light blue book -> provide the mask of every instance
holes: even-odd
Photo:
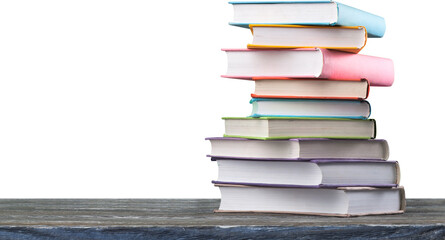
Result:
[[[333,1],[242,1],[228,2],[234,6],[234,19],[228,24],[236,26],[247,27],[251,24],[271,24],[294,25],[318,25],[333,26],[337,25],[342,26],[365,26],[369,37],[379,38],[384,36],[386,26],[384,18],[356,8]]]
[[[250,102],[252,105],[252,112],[250,117],[295,117],[318,118],[338,118],[361,119],[368,119],[371,113],[371,108],[369,102],[362,100],[328,100],[306,99],[293,99],[261,98],[253,98]]]

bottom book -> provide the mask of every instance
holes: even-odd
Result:
[[[403,187],[389,188],[353,187],[331,188],[304,188],[282,187],[272,187],[252,186],[221,184],[215,184],[221,190],[221,201],[219,209],[214,212],[249,212],[282,213],[313,215],[338,216],[348,217],[353,216],[391,214],[403,213],[405,209],[405,195]]]

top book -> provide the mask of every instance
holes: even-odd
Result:
[[[384,36],[386,26],[384,18],[334,1],[322,1],[236,1],[228,2],[234,6],[234,18],[229,24],[234,26],[247,27],[251,24],[281,24],[290,25],[294,24],[298,25],[345,26],[365,26],[369,37],[379,38]]]

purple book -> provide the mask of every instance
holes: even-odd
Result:
[[[353,187],[368,187],[381,188],[396,187],[399,185],[397,184],[375,184],[371,185],[349,184],[337,185],[331,184],[309,185],[302,185],[282,184],[278,184],[256,183],[234,182],[228,182],[212,180],[211,182],[216,185],[223,185],[221,184],[227,185],[248,186],[269,187],[273,187],[294,188],[332,188]]]
[[[243,212],[247,213],[252,212],[299,214],[333,216],[355,216],[389,214],[403,213],[406,205],[405,200],[405,195],[403,187],[387,187],[383,188],[367,187],[349,187],[327,188],[316,186],[317,187],[272,186],[228,184],[216,184],[219,188],[221,192],[221,202],[219,208],[214,212]]]
[[[387,141],[382,139],[362,140],[364,139],[336,139],[314,138],[306,138],[282,140],[256,140],[241,138],[216,137],[206,138],[211,144],[211,153],[206,156],[215,158],[248,159],[299,160],[324,159],[352,159],[387,160],[389,156],[389,149]]]
[[[218,179],[211,182],[215,184],[244,185],[249,186],[276,187],[323,188],[352,187],[397,187],[400,181],[400,169],[397,161],[366,160],[356,159],[343,160],[335,159],[321,159],[305,161],[291,160],[259,159],[258,160],[248,159],[212,158],[218,165]]]

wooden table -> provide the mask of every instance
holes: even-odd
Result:
[[[219,205],[219,199],[0,199],[0,239],[166,239],[270,239],[274,238],[287,239],[349,239],[445,239],[445,199],[408,199],[406,214],[346,218],[272,214],[244,214],[212,213]]]

